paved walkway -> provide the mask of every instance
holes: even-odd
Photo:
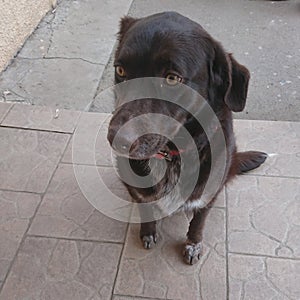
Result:
[[[168,10],[175,10],[197,21],[217,39],[221,41],[227,51],[233,52],[238,61],[246,65],[251,72],[248,102],[245,110],[241,113],[236,114],[235,118],[292,121],[298,121],[300,117],[300,75],[298,66],[300,65],[299,12],[299,0],[279,1],[262,1],[240,0],[213,1],[195,0],[184,1],[180,0],[121,0],[115,1],[93,0],[61,0],[54,13],[47,16],[28,40],[11,65],[0,76],[0,100],[16,101],[61,108],[74,109],[83,111],[108,112],[113,111],[113,103],[102,97],[101,91],[113,84],[113,51],[120,17],[128,14],[137,17]]]
[[[82,153],[77,153],[76,160],[72,160],[72,136],[75,131],[77,141],[91,139],[109,115],[65,110],[56,111],[52,108],[17,104],[0,103],[0,167],[0,300],[49,299],[62,300],[147,299],[198,300],[243,299],[260,300],[265,299],[296,300],[300,298],[300,225],[299,221],[300,209],[300,123],[238,120],[234,122],[240,149],[262,150],[273,154],[260,169],[238,178],[224,190],[212,210],[205,228],[205,246],[204,255],[198,265],[190,266],[183,263],[181,255],[188,219],[186,215],[180,213],[159,223],[159,242],[153,250],[143,250],[138,237],[138,226],[114,221],[93,208],[83,195],[75,178],[73,165],[79,166],[88,180],[91,191],[99,185],[98,179],[90,175],[89,170],[95,165],[88,149],[82,144]],[[97,139],[95,159],[98,170],[107,186],[117,195],[128,195],[116,176],[112,166],[105,128],[100,129]],[[97,197],[102,201],[103,194],[99,193]]]
[[[36,30],[27,41],[11,65],[0,76],[0,101],[7,100],[55,107],[88,111],[96,96],[99,84],[105,67],[109,59],[115,43],[120,18],[128,13],[132,0],[105,1],[93,0],[82,0],[78,1],[68,0],[61,0],[54,13],[49,13],[41,22]],[[107,113],[113,109],[113,103],[108,103]]]
[[[300,300],[300,174],[299,69],[299,41],[298,37],[299,13],[297,1],[188,1],[170,0],[162,1],[130,0],[110,1],[88,0],[61,0],[55,12],[47,15],[13,62],[0,77],[0,300],[141,300],[145,299],[192,300]],[[112,59],[119,19],[123,15],[141,16],[164,10],[176,10],[198,21],[235,54],[239,61],[246,64],[252,72],[249,100],[246,111],[236,117],[279,121],[236,120],[234,125],[240,150],[261,150],[272,154],[263,166],[251,173],[239,177],[223,191],[211,212],[205,230],[205,253],[198,265],[188,266],[182,262],[181,251],[189,216],[180,213],[159,223],[159,242],[154,249],[147,251],[142,248],[138,236],[138,226],[112,220],[95,209],[81,192],[74,174],[74,165],[84,174],[92,192],[99,188],[99,180],[90,174],[95,167],[108,187],[117,195],[130,198],[112,168],[111,155],[106,139],[105,127],[101,127],[96,143],[96,152],[90,150],[83,141],[92,141],[101,124],[106,124],[114,105],[110,96],[100,92],[113,83]],[[75,157],[71,157],[75,132],[77,142],[83,142]],[[100,200],[107,200],[100,191],[93,194]],[[16,102],[35,104],[25,105]]]

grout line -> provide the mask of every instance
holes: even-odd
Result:
[[[125,237],[123,245],[118,262],[117,266],[117,270],[114,281],[112,287],[112,291],[111,298],[112,300],[114,296],[114,292],[118,276],[119,276],[119,273],[121,262],[123,255],[125,247],[125,245],[126,243],[129,230],[129,223],[127,223],[127,227],[125,235]]]
[[[78,111],[79,113],[78,117],[74,125],[74,126],[73,130],[71,134],[72,134],[72,136],[75,134],[76,130],[81,119],[83,114],[83,111]],[[69,142],[69,143],[71,142],[71,138]]]
[[[228,221],[229,217],[228,202],[228,197],[227,188],[225,185],[224,189],[225,187],[225,258],[226,276],[226,299],[229,300],[229,288],[230,290],[229,283],[229,259],[228,234]]]
[[[246,174],[242,174],[238,176],[242,176],[259,177],[274,178],[278,178],[293,179],[300,179],[300,175],[299,177],[295,176],[290,176],[280,175],[264,174],[252,174],[248,173]]]
[[[141,296],[124,295],[119,294],[115,294],[112,296],[117,296],[122,298],[120,299],[124,299],[129,297],[133,299],[133,300],[136,299],[151,300],[173,300],[175,299],[167,298],[152,298]],[[114,299],[113,297],[112,299]]]
[[[299,121],[291,120],[277,120],[271,119],[273,120],[265,119],[246,119],[238,118],[235,116],[234,115],[233,120],[234,124],[236,122],[253,122],[270,123],[300,123]]]
[[[45,193],[44,193],[40,195],[40,201],[35,210],[33,215],[30,219],[26,230],[25,233],[24,233],[20,243],[12,260],[5,276],[2,282],[2,287],[0,287],[0,296],[3,289],[7,279],[15,262],[20,251],[27,237],[27,232],[28,232],[40,206],[47,189],[46,188]],[[56,170],[58,168],[56,168],[51,177],[51,179]],[[48,186],[47,187],[48,189]]]
[[[24,130],[29,131],[37,131],[42,132],[53,133],[66,134],[70,135],[74,132],[65,131],[51,130],[44,129],[30,128],[20,127],[22,126],[5,125],[1,124],[0,127],[12,129]]]
[[[212,209],[214,209],[224,211],[225,210],[226,212],[226,207],[219,206],[215,206],[213,205],[211,206],[209,207],[210,206],[206,206],[208,207]]]
[[[6,273],[2,282],[2,286],[0,286],[0,296],[8,277],[14,264],[21,249],[24,243],[27,236],[27,233],[30,227],[37,212],[42,202],[43,195],[40,198],[40,201],[35,210],[33,215],[30,219],[26,230],[23,236],[14,256],[10,263],[9,267]]]
[[[115,42],[113,45],[111,52],[105,64],[104,65],[103,63],[104,67],[103,71],[97,83],[97,86],[94,94],[93,99],[86,108],[86,111],[90,111],[91,108],[95,102],[96,97],[101,93],[100,91],[100,87],[102,80],[106,74],[106,69],[109,64],[111,59],[113,59],[113,57],[116,51],[118,43],[120,42],[118,40],[116,36]],[[124,15],[126,16],[129,15],[131,10],[133,6],[134,0],[132,0],[127,11]],[[112,84],[114,85],[115,83],[113,82]]]
[[[12,103],[12,104],[5,114],[4,115],[0,121],[0,126],[5,120],[5,119],[12,109],[14,107],[15,103],[13,102],[0,102],[3,103]]]
[[[29,234],[28,232],[27,237],[34,238],[54,239],[59,240],[68,241],[85,242],[97,243],[104,244],[108,244],[123,245],[124,243],[125,242],[108,241],[104,241],[89,239],[81,238],[63,237],[51,236],[47,236],[35,234]]]
[[[106,168],[110,169],[115,167],[112,165],[96,164],[97,165],[93,164],[85,163],[80,163],[66,162],[62,161],[61,164],[70,165],[82,166],[97,167]]]
[[[44,196],[45,195],[55,174],[58,168],[61,163],[67,149],[69,143],[72,137],[72,134],[68,134],[69,138],[69,139],[66,143],[66,145],[62,152],[61,156],[53,173],[51,177],[45,190]]]
[[[51,57],[45,56],[47,57],[40,57],[32,58],[28,57],[18,56],[19,59],[28,60],[47,60],[53,60],[57,59],[58,60],[77,60],[85,62],[93,65],[102,66],[107,66],[103,63],[102,63],[90,61],[86,59],[78,57]]]
[[[58,10],[61,3],[57,2],[57,3],[56,7],[52,11],[52,17],[50,21],[51,22],[47,22],[47,25],[49,25],[50,33],[49,39],[49,43],[45,55],[44,53],[42,58],[43,58],[48,54],[51,47],[53,43],[53,38],[54,32],[53,25],[55,22],[55,21],[57,14],[57,10]]]
[[[26,239],[28,235],[28,232],[37,213],[43,201],[44,197],[48,190],[51,182],[59,166],[63,156],[63,154],[66,150],[69,140],[66,144],[64,151],[62,151],[62,154],[50,178],[44,192],[40,194],[40,201],[35,210],[32,217],[30,219],[26,230],[24,233],[20,243],[13,258],[10,263],[9,267],[6,273],[2,282],[2,284],[0,287],[0,296],[8,277],[15,262],[20,251],[20,250],[23,246]],[[71,138],[70,136],[69,139]]]
[[[0,188],[0,192],[9,192],[20,193],[24,193],[33,195],[37,195],[42,197],[43,193],[33,192],[29,191],[15,190],[16,189],[12,190],[3,188]]]
[[[58,166],[62,164],[63,157],[64,157],[66,153],[70,142],[71,142],[73,135],[74,134],[70,134],[69,139],[66,144],[64,151],[62,151],[62,154],[57,166],[58,169]],[[51,179],[49,182],[50,185],[50,181],[53,179],[51,177]]]
[[[86,106],[85,111],[86,112],[90,112],[90,110],[92,106],[95,101],[95,100],[99,93],[100,95],[100,91],[99,91],[102,80],[104,78],[105,74],[106,67],[108,66],[111,56],[112,56],[115,49],[116,41],[113,47],[112,52],[110,54],[106,64],[105,63],[104,68],[100,76],[96,86],[95,91],[93,95],[92,99],[88,105]]]
[[[278,256],[265,254],[256,253],[258,254],[245,253],[241,252],[229,251],[230,254],[237,255],[253,257],[263,257],[275,259],[281,259],[295,261],[300,261],[300,256],[299,258],[289,257]]]

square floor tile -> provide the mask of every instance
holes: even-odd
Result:
[[[13,259],[23,237],[28,227],[30,220],[33,216],[36,209],[40,201],[40,196],[35,194],[14,192],[0,191],[0,286],[6,275],[10,264]]]
[[[299,284],[300,280],[300,261],[287,259],[270,258],[255,256],[229,255],[229,300],[240,300],[245,299],[250,300],[273,299],[279,300],[300,299],[300,288]]]
[[[228,208],[229,250],[233,252],[266,255],[295,258],[300,258],[300,217],[300,179],[293,179],[274,177],[266,177],[242,176],[227,186]]]
[[[141,297],[147,297],[157,299],[191,299],[195,300],[202,299],[226,299],[226,271],[225,248],[225,214],[224,209],[217,208],[213,208],[210,213],[206,223],[204,235],[204,252],[202,258],[198,264],[191,266],[184,263],[181,255],[186,237],[185,237],[188,227],[188,217],[183,213],[172,216],[163,220],[158,227],[159,240],[153,249],[147,250],[143,249],[139,237],[139,225],[130,225],[121,262],[114,293],[119,295],[123,295]]]
[[[80,166],[83,172],[85,182],[81,183],[79,179],[75,177],[73,166],[68,164],[61,164],[57,170],[50,184],[46,194],[29,230],[29,234],[44,236],[59,237],[105,241],[122,242],[124,241],[127,224],[110,218],[98,211],[87,199],[89,196],[94,197],[101,203],[110,203],[109,193],[107,195],[101,185],[100,179],[96,177],[90,176],[88,172],[91,167],[85,166]],[[126,191],[120,181],[118,190],[117,178],[114,178],[114,173],[112,168],[105,168],[101,173],[104,181],[107,182],[107,186],[115,193],[120,196],[126,195]],[[88,194],[84,195],[79,187],[85,188],[87,184]]]
[[[24,191],[40,193],[44,192],[55,169],[61,157],[69,139],[69,135],[66,134],[25,130],[0,127],[0,189],[6,189],[18,191]]]
[[[264,164],[251,172],[252,174],[280,176],[300,177],[300,157],[299,153],[300,145],[300,123],[292,122],[282,122],[239,120],[234,120],[234,129],[237,140],[238,149],[242,151],[251,150],[263,151],[270,155]]]
[[[27,299],[34,300],[45,299],[52,300],[86,300],[90,299],[97,300],[110,300],[116,274],[118,262],[122,247],[121,245],[111,244],[103,244],[79,241],[61,240],[42,238],[27,238],[20,250],[0,295],[0,300],[23,300]]]
[[[3,126],[8,126],[26,128],[53,131],[71,133],[73,132],[77,123],[80,114],[81,113],[77,111],[65,110],[57,110],[53,108],[41,106],[35,106],[20,104],[15,104],[2,123]]]
[[[107,140],[107,130],[109,121],[111,116],[110,114],[90,113],[83,113],[80,118],[77,127],[73,136],[68,146],[65,154],[62,161],[64,162],[71,163],[91,165],[95,165],[112,166],[113,162],[111,148]]]

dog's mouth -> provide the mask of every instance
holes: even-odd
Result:
[[[170,118],[171,112],[169,112],[165,109],[164,113],[158,114],[155,109],[148,108],[151,113],[143,113],[143,109],[146,108],[141,105],[149,104],[146,100],[142,104],[136,103],[136,107],[132,107],[133,103],[123,107],[115,112],[110,122],[108,130],[107,138],[112,148],[117,156],[121,156],[136,160],[145,160],[154,158],[170,160],[172,156],[177,155],[176,150],[175,143],[172,142],[181,130],[185,115],[182,113],[174,118]],[[134,110],[135,108],[139,113],[136,117]],[[139,104],[142,108],[137,109],[138,105]],[[162,110],[163,107],[156,108]]]
[[[182,148],[178,148],[173,142],[162,136],[158,136],[161,137],[155,141],[151,139],[143,139],[135,141],[128,152],[123,148],[120,152],[121,145],[117,145],[114,143],[112,143],[112,147],[116,155],[119,156],[125,157],[129,159],[138,160],[149,160],[153,158],[160,160],[165,160],[171,162],[175,157],[179,157],[185,151],[182,146]]]
[[[162,136],[156,135],[146,135],[139,138],[133,142],[130,148],[121,143],[117,140],[112,142],[111,145],[116,155],[119,156],[126,157],[130,159],[139,160],[145,160],[153,158],[164,159],[168,160],[171,154],[173,154],[172,150],[168,146],[168,139]]]
[[[118,156],[121,156],[126,157],[130,159],[137,160],[149,160],[152,158],[154,158],[160,160],[172,161],[174,158],[175,157],[180,156],[181,153],[185,151],[182,149],[177,150],[172,150],[167,147],[163,147],[165,148],[159,150],[153,154],[143,155],[145,154],[133,154],[125,155],[116,151],[115,151]]]

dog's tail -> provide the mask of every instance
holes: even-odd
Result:
[[[235,157],[237,165],[237,174],[241,174],[257,168],[262,164],[264,163],[268,156],[266,153],[257,151],[248,151],[244,152],[237,152]]]

